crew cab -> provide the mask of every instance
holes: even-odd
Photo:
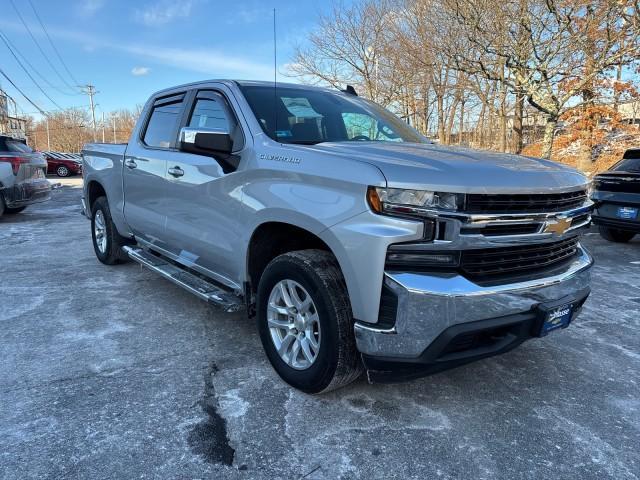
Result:
[[[214,305],[229,311],[243,309],[255,319],[265,353],[278,374],[292,386],[313,394],[346,385],[365,371],[371,383],[410,379],[508,351],[528,339],[566,328],[577,316],[589,293],[591,258],[580,242],[580,234],[589,226],[592,203],[587,196],[588,180],[576,170],[545,160],[436,145],[384,108],[357,96],[351,87],[344,91],[298,85],[248,81],[215,80],[172,87],[151,95],[127,145],[89,144],[84,147],[84,210],[89,220],[96,257],[109,266],[131,258]]]
[[[640,148],[626,150],[621,161],[614,165],[610,170],[597,175],[594,179],[592,198],[595,203],[596,209],[593,215],[593,223],[598,225],[601,236],[609,241],[622,243],[630,241],[640,230]]]

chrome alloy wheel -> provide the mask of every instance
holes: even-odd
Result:
[[[321,337],[320,324],[318,312],[310,295],[303,286],[292,280],[285,279],[277,283],[273,288],[269,297],[267,309],[267,320],[271,338],[278,354],[286,364],[297,370],[303,370],[309,368],[314,362],[319,354]]]
[[[107,247],[106,224],[104,215],[102,210],[97,210],[95,214],[94,223],[94,231],[95,241],[99,251],[103,254],[106,252]]]

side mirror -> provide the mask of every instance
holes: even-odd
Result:
[[[232,153],[233,141],[230,134],[226,131],[188,127],[180,129],[179,149],[185,152],[197,154],[222,154],[227,155]]]

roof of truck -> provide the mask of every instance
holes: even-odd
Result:
[[[222,83],[228,86],[238,85],[241,86],[258,86],[273,87],[274,81],[246,80],[222,79],[210,79],[173,86],[154,93],[153,96],[157,96],[162,93],[175,91],[176,89],[191,88],[212,83]],[[277,82],[278,87],[309,89],[313,89],[329,91],[338,91],[332,88],[302,84],[281,82]]]

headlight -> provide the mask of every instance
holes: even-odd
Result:
[[[464,194],[419,190],[373,187],[369,187],[367,193],[367,197],[370,207],[377,213],[385,213],[406,215],[419,214],[421,209],[432,209],[453,211],[457,210],[462,206]]]

